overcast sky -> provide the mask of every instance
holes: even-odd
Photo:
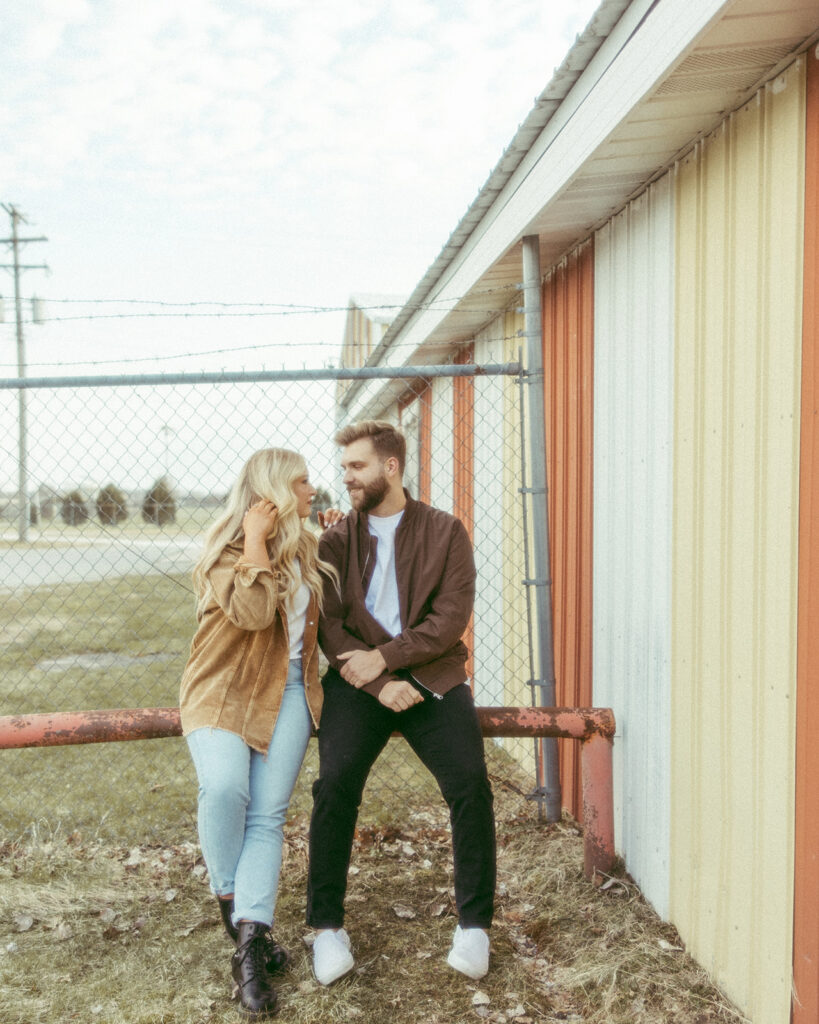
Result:
[[[50,264],[51,276],[32,270],[23,276],[23,294],[44,296],[49,323],[25,330],[30,375],[300,365],[319,366],[338,355],[344,314],[274,315],[260,303],[339,308],[357,291],[409,294],[432,263],[595,8],[597,0],[461,0],[266,0],[6,0],[0,44],[3,89],[0,107],[0,201],[16,204],[28,218],[27,235],[48,235],[49,242],[25,247],[24,262]],[[0,376],[15,376],[10,274],[5,279],[6,310]],[[150,306],[146,303],[254,303],[252,309]],[[133,316],[162,312],[232,313],[222,317]]]

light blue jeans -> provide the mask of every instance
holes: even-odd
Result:
[[[290,662],[285,690],[267,756],[252,749],[235,733],[213,728],[200,728],[189,734],[187,740],[198,776],[198,832],[212,891],[219,896],[234,894],[234,923],[244,919],[272,926],[282,857],[283,827],[289,802],[305,753],[311,730],[311,720],[303,685],[301,659]]]

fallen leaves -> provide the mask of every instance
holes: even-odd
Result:
[[[303,936],[303,897],[307,844],[307,825],[288,824],[285,844],[291,860],[284,873],[277,916],[278,936],[296,952],[293,974],[281,997],[291,1008],[308,1006],[310,1019],[328,1020],[327,1005],[337,1006],[339,1019],[378,1020],[389,1017],[391,1024],[442,1024],[479,1019],[487,1024],[555,1024],[559,1021],[629,1020],[633,1024],[669,1019],[682,1024],[723,1024],[739,1020],[727,1010],[702,1012],[701,994],[693,1012],[686,993],[706,991],[706,980],[689,964],[674,930],[641,905],[639,891],[629,877],[599,876],[596,892],[582,876],[582,847],[572,828],[547,829],[527,815],[498,818],[501,855],[490,976],[476,985],[449,969],[445,961],[455,910],[450,836],[442,809],[421,816],[410,812],[400,828],[367,826],[358,830],[348,899],[349,927],[359,967],[348,983],[329,995],[310,975],[309,936]],[[194,1019],[219,1019],[228,1005],[228,944],[218,925],[214,900],[206,890],[207,873],[196,843],[118,845],[75,837],[68,843],[60,836],[33,847],[8,843],[0,860],[15,898],[7,901],[0,959],[21,978],[36,977],[39,985],[54,961],[62,972],[76,962],[73,944],[80,942],[94,961],[106,962],[105,953],[133,944],[128,958],[107,956],[107,961],[155,964],[157,949],[173,949],[166,976],[144,970],[169,1004],[181,977]],[[115,1005],[101,998],[101,990],[64,980],[53,988],[70,988],[84,1020],[118,1020]],[[136,993],[145,980],[138,970],[119,979]],[[38,869],[37,883],[20,892],[32,864]],[[600,1016],[603,994],[620,1016]],[[656,990],[647,979],[663,973],[663,990]],[[33,954],[42,957],[35,972]]]
[[[125,868],[133,868],[141,865],[144,861],[144,857],[140,848],[139,847],[135,847],[130,850],[127,858],[123,861]]]

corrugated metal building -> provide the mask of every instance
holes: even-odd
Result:
[[[433,362],[506,351],[517,327],[522,238],[540,236],[547,448],[558,703],[611,706],[617,716],[615,810],[618,850],[654,908],[677,926],[688,948],[754,1024],[815,1024],[819,1016],[819,745],[811,741],[819,727],[819,370],[819,213],[819,11],[815,1],[605,0],[541,96],[477,198],[368,360],[381,365]],[[512,424],[462,383],[437,383],[401,415],[415,448],[420,492],[457,511],[470,526],[487,576],[508,556],[521,522],[499,466],[480,466],[473,457],[487,431],[504,429],[510,446],[520,446]],[[472,638],[487,671],[474,682],[481,703],[529,703],[521,685],[526,652],[498,642],[497,600],[481,594]],[[373,382],[349,388],[340,407],[343,418],[399,414],[389,387]],[[564,805],[579,812],[577,767],[569,747],[560,753]],[[470,522],[476,487],[498,490],[495,518]],[[487,288],[507,297],[508,313],[488,318],[479,299]]]

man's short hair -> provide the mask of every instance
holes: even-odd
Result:
[[[398,462],[400,473],[403,477],[406,459],[406,441],[404,435],[388,421],[364,420],[346,426],[335,435],[336,444],[343,447],[364,438],[370,438],[376,454],[382,462],[391,457],[395,457]]]

